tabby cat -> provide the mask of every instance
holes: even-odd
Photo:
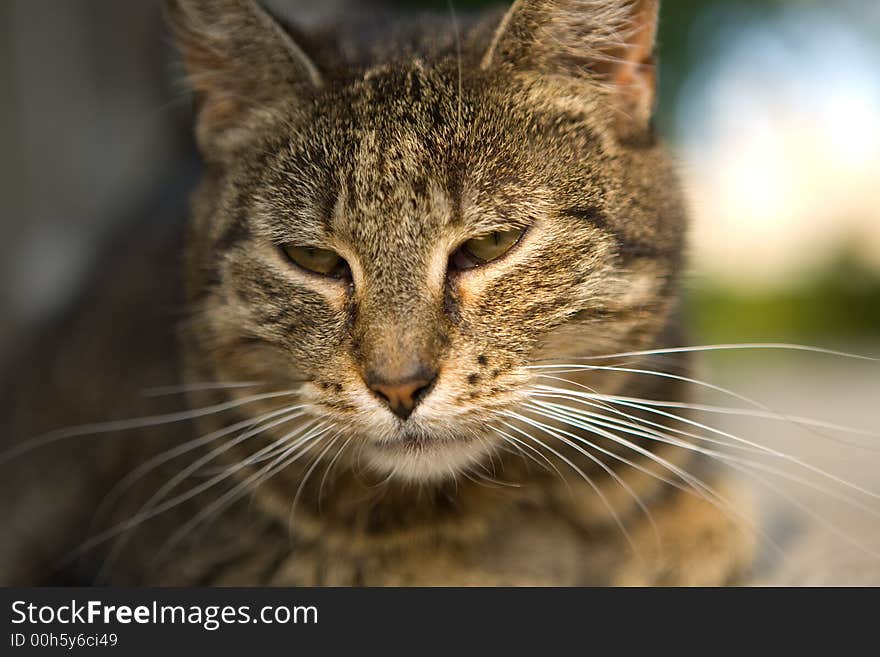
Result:
[[[355,23],[310,36],[276,19],[253,0],[168,0],[164,6],[196,99],[196,135],[205,166],[185,228],[158,218],[136,234],[77,307],[27,354],[5,393],[8,449],[2,454],[4,531],[0,551],[0,578],[6,583],[83,583],[204,585],[720,585],[738,581],[752,560],[753,542],[738,490],[668,428],[672,420],[609,399],[686,399],[687,357],[639,353],[685,343],[678,315],[686,217],[675,169],[651,128],[656,86],[654,52],[659,0],[518,0],[510,7],[466,17],[418,17],[370,31]]]

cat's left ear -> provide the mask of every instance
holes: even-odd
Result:
[[[609,88],[617,116],[615,122],[621,132],[630,134],[647,129],[654,109],[656,90],[655,46],[660,0],[517,0],[502,21],[482,62],[482,68],[505,67],[597,81]]]
[[[323,83],[317,67],[283,27],[253,0],[164,0],[165,15],[178,44],[188,75],[189,82],[197,97],[196,133],[201,151],[209,158],[222,159],[247,139],[249,132],[261,121],[261,115],[279,99],[307,95]]]

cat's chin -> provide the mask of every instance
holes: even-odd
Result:
[[[489,449],[486,442],[473,440],[432,440],[423,438],[415,439],[403,435],[400,439],[370,445],[363,450],[362,455],[363,461],[372,469],[381,475],[393,478],[403,482],[421,484],[441,482],[452,478],[486,461],[489,457]]]

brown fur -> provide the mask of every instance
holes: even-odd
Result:
[[[618,453],[661,476],[664,470],[646,455],[653,453],[716,484],[715,474],[688,451],[634,437],[642,453],[591,435],[607,451],[593,457],[532,430],[547,472],[524,459],[495,431],[504,420],[528,432],[528,426],[503,414],[521,409],[534,364],[655,347],[678,341],[677,308],[685,219],[673,166],[649,130],[654,88],[652,48],[658,6],[650,0],[519,0],[505,17],[494,13],[469,22],[461,34],[415,23],[379,45],[363,46],[340,29],[336,48],[295,37],[248,0],[177,0],[165,3],[198,99],[197,134],[208,168],[193,201],[183,272],[186,316],[179,331],[182,381],[260,381],[259,391],[296,389],[295,403],[307,405],[300,427],[328,426],[323,441],[230,508],[217,506],[227,488],[212,489],[128,531],[124,524],[160,486],[188,463],[173,462],[128,493],[104,526],[122,522],[127,543],[104,572],[113,582],[376,585],[417,584],[722,584],[733,580],[749,562],[748,540],[725,511],[612,458]],[[291,400],[268,399],[200,418],[179,432],[158,428],[127,436],[131,463],[188,440],[280,408]],[[364,384],[369,371],[403,371],[415,362],[440,373],[409,420],[397,419]],[[521,242],[497,262],[461,272],[446,270],[450,253],[476,235],[513,228],[526,230]],[[592,373],[567,378],[605,393],[681,399],[681,385],[626,374]],[[292,266],[277,247],[288,243],[337,251],[350,264],[351,280],[321,278]],[[214,457],[209,466],[231,467],[271,446],[298,425],[277,426]],[[192,392],[187,407],[198,408],[248,397],[254,388]],[[169,536],[215,506],[219,517],[167,550]],[[178,357],[165,348],[154,355],[171,372]],[[256,466],[240,469],[231,483],[254,482]],[[579,467],[605,493],[607,504],[569,465]],[[631,533],[632,548],[612,520],[609,505]],[[96,371],[96,386],[110,386],[115,378]],[[602,465],[618,472],[645,508]],[[199,483],[199,478],[183,481],[175,494]],[[126,383],[147,384],[135,369]],[[109,328],[95,319],[99,336]],[[89,551],[100,564],[106,553]]]

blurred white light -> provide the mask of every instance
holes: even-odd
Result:
[[[880,269],[880,41],[869,34],[840,8],[796,3],[770,21],[726,20],[715,33],[714,54],[685,89],[679,131],[685,138],[683,152],[686,178],[693,208],[695,264],[700,272],[753,285],[783,285],[829,262],[841,249],[851,245],[865,262]]]

